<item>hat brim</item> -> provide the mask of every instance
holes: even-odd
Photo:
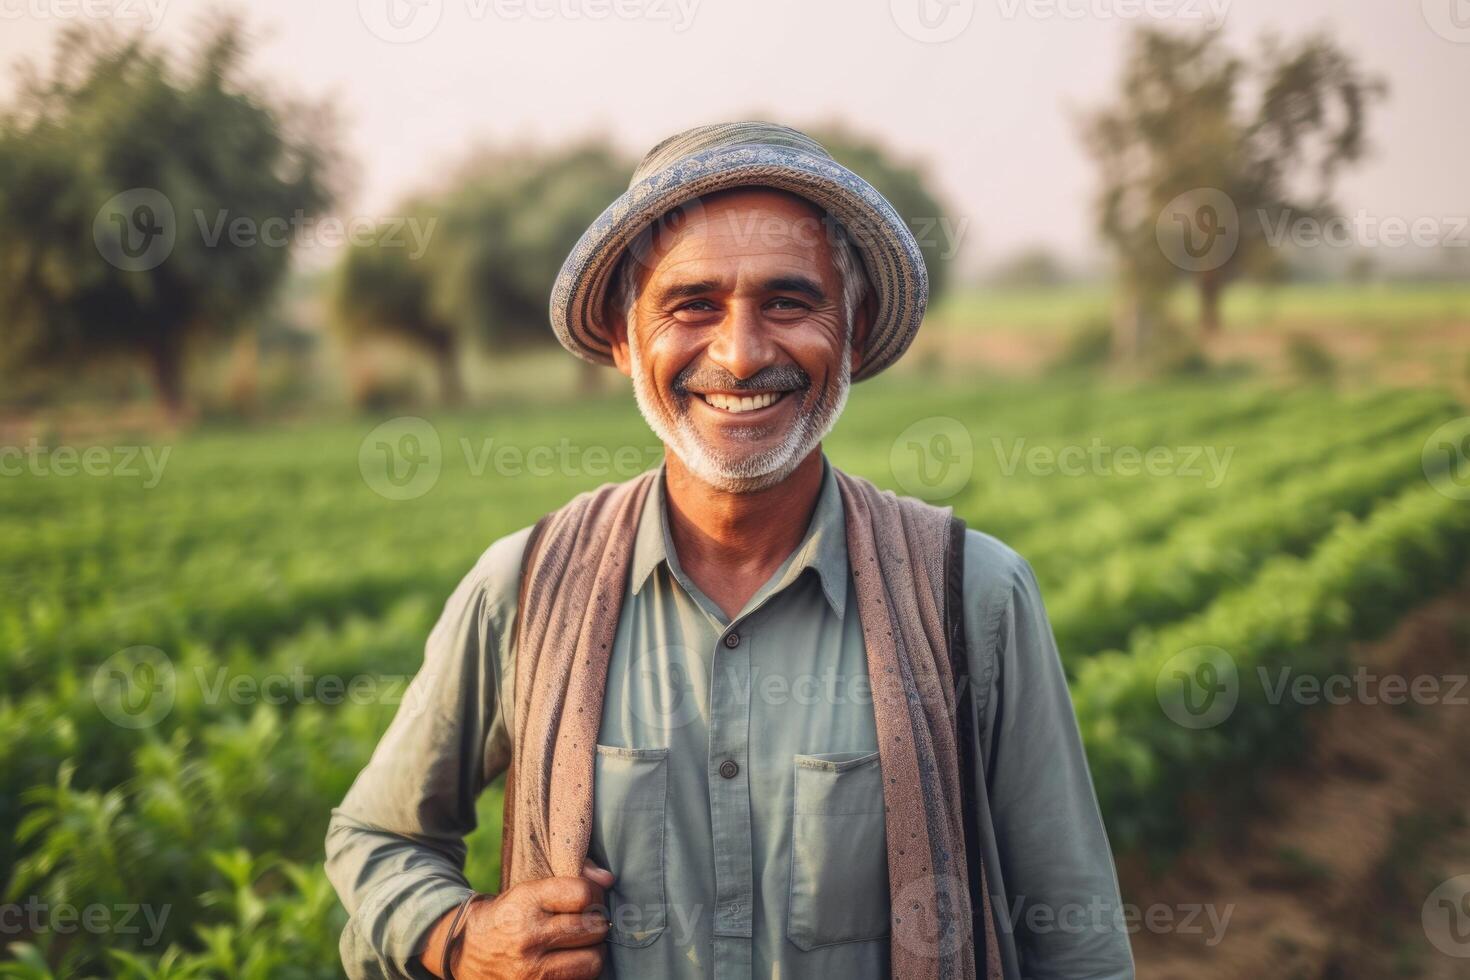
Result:
[[[550,305],[551,324],[561,345],[577,356],[597,364],[613,364],[609,342],[602,320],[606,291],[615,268],[627,247],[646,227],[680,205],[716,191],[745,186],[769,187],[794,193],[816,204],[842,224],[860,255],[877,302],[874,320],[852,380],[871,378],[897,360],[910,345],[922,321],[928,298],[928,275],[922,254],[909,228],[884,197],[858,175],[827,158],[789,147],[765,144],[744,144],[704,150],[690,155],[634,184],[594,221],[565,260],[553,287]]]

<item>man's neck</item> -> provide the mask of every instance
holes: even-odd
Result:
[[[732,620],[776,569],[791,555],[806,533],[822,486],[823,462],[819,445],[782,482],[763,490],[736,494],[712,487],[691,473],[675,454],[666,452],[665,496],[670,533],[681,568]]]

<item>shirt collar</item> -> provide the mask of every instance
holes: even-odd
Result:
[[[751,608],[765,597],[787,587],[809,567],[817,573],[829,605],[839,617],[844,614],[849,570],[843,505],[833,468],[823,453],[823,475],[815,508],[805,536],[790,556],[753,598]],[[665,463],[661,462],[651,492],[647,495],[640,518],[631,561],[631,586],[635,594],[640,593],[654,570],[660,563],[668,563],[677,578],[682,578],[668,526],[665,499]]]

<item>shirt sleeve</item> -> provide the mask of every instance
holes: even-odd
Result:
[[[970,531],[966,561],[967,622],[971,650],[986,649],[989,678],[977,677],[977,694],[983,692],[981,741],[985,786],[1006,906],[995,910],[998,928],[1010,930],[1020,975],[1031,980],[1133,980],[1134,968],[1115,870],[1056,643],[1032,568],[1024,559],[992,538]],[[972,573],[980,580],[971,588]]]
[[[427,641],[423,665],[406,690],[393,721],[340,806],[333,811],[325,843],[327,875],[350,915],[339,944],[345,971],[354,980],[431,977],[416,959],[421,941],[431,926],[472,890],[463,872],[466,855],[465,836],[476,828],[475,802],[485,786],[508,767],[510,743],[506,706],[513,704],[513,670],[505,640],[513,620],[520,559],[528,529],[495,543],[453,592]]]

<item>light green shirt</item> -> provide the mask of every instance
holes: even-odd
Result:
[[[591,858],[618,876],[609,896],[608,975],[637,978],[876,978],[888,976],[888,894],[881,777],[865,653],[847,561],[842,504],[835,478],[824,459],[824,478],[807,533],[793,553],[731,621],[681,570],[667,528],[662,475],[645,501],[609,668],[596,764]],[[465,893],[462,838],[474,825],[474,797],[506,767],[513,664],[507,639],[515,612],[524,530],[495,543],[452,597],[429,641],[425,663],[388,733],[334,817],[327,841],[328,871],[351,916],[342,941],[343,961],[352,977],[426,977],[413,958],[423,933]],[[1120,978],[1133,976],[1113,869],[1055,648],[1028,566],[996,540],[971,530],[965,554],[965,615],[993,832],[983,835],[993,892],[1003,887],[1012,907],[1000,909],[1003,955],[1029,977]]]

